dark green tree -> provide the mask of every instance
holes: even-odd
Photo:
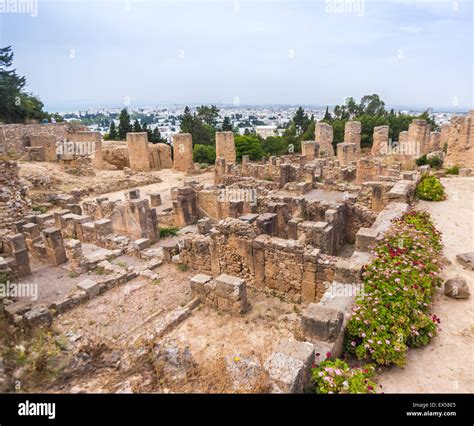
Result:
[[[233,128],[229,117],[225,116],[221,128],[222,131],[233,131]]]
[[[120,140],[124,140],[126,139],[126,135],[127,133],[132,131],[132,127],[130,123],[130,116],[126,108],[122,108],[119,118],[119,123],[118,132],[119,138]]]
[[[38,98],[31,94],[25,92],[26,78],[17,74],[16,70],[11,68],[13,63],[13,53],[10,45],[4,48],[0,48],[0,121],[7,123],[20,123],[35,120],[50,119],[49,115],[43,111],[43,104]]]
[[[109,130],[109,140],[117,140],[118,138],[118,133],[116,129],[116,126],[114,120],[111,120],[111,122]]]
[[[134,132],[142,132],[142,128],[139,121],[138,120],[137,118],[134,122],[132,130]]]
[[[217,119],[219,115],[219,109],[214,105],[208,106],[202,105],[199,107],[197,107],[197,116],[205,123],[210,126],[215,127],[216,127]]]

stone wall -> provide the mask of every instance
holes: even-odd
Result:
[[[351,143],[355,144],[355,151],[358,153],[361,149],[361,132],[362,128],[361,126],[361,122],[357,121],[348,121],[345,123],[344,140],[345,143]]]
[[[186,172],[187,171],[194,170],[193,155],[193,148],[192,135],[188,133],[183,133],[181,134],[177,134],[172,136],[173,143],[173,147],[174,159],[173,166],[175,170]]]
[[[334,149],[332,144],[333,140],[333,129],[331,125],[325,123],[317,122],[315,129],[315,141],[319,144],[320,154],[325,156],[334,157]]]
[[[452,166],[457,165],[466,168],[474,168],[474,110],[471,110],[467,116],[456,116],[452,118],[450,123],[447,140],[448,148],[446,156],[444,161],[446,166]]]
[[[127,133],[127,144],[129,156],[130,168],[134,171],[143,172],[150,171],[151,167],[149,155],[148,138],[146,132],[136,132],[131,133]]]
[[[23,155],[26,147],[32,146],[30,140],[30,136],[52,136],[57,140],[68,140],[76,131],[86,131],[88,130],[87,126],[81,125],[73,125],[69,123],[58,123],[54,124],[0,124],[0,154],[2,153],[6,154]]]
[[[234,136],[233,132],[228,131],[226,132],[216,132],[215,136],[216,138],[216,158],[224,158],[227,163],[236,163],[236,152],[235,147]]]
[[[380,126],[374,127],[373,136],[373,144],[371,150],[371,154],[375,156],[387,154],[389,145],[389,126],[383,125],[385,126]]]
[[[17,163],[12,161],[6,161],[0,160],[0,233],[11,228],[15,222],[23,218],[24,215],[28,214],[31,208],[31,202],[27,196],[27,188],[18,177],[19,169]]]

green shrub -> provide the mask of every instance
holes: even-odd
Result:
[[[353,394],[362,393],[375,393],[376,384],[369,379],[375,375],[375,368],[372,364],[359,368],[350,368],[347,363],[337,358],[335,361],[327,360],[320,363],[318,367],[312,367],[312,378],[316,386],[316,393],[328,394],[329,393],[349,393]]]
[[[454,175],[458,175],[459,173],[459,166],[457,165],[453,165],[455,166],[450,167],[447,169],[446,170],[446,174]]]
[[[214,146],[210,145],[204,145],[196,144],[193,149],[193,162],[199,163],[214,164],[216,157],[216,151]]]
[[[428,165],[432,168],[437,169],[441,168],[443,163],[442,159],[439,156],[435,155],[434,156],[428,157],[427,158]]]
[[[372,359],[378,364],[404,366],[408,347],[419,347],[427,344],[436,333],[439,318],[429,313],[431,300],[436,288],[442,284],[439,275],[441,268],[439,260],[442,248],[439,232],[434,227],[427,212],[410,212],[393,222],[392,228],[382,242],[375,248],[375,259],[368,265],[363,278],[365,294],[358,297],[349,321],[345,338],[345,347],[348,352],[354,354],[360,359]]]
[[[169,227],[160,227],[159,233],[160,231],[160,238],[165,238],[169,236],[176,236],[178,231],[179,231],[179,227],[176,227],[173,226]]]
[[[416,165],[419,166],[427,165],[428,163],[427,155],[426,154],[422,156],[415,160]]]
[[[437,177],[426,174],[422,176],[422,177],[416,189],[416,196],[420,199],[428,201],[443,201],[446,197],[444,188],[440,181]]]

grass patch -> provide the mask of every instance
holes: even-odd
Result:
[[[165,238],[171,236],[176,236],[178,231],[179,231],[179,227],[171,226],[169,227],[160,227],[159,231],[160,235],[160,238]]]
[[[455,165],[446,169],[446,174],[453,175],[459,175],[459,169],[460,169],[458,165]]]
[[[188,269],[188,265],[181,263],[177,264],[176,265],[177,269],[182,272],[186,272],[189,268]]]

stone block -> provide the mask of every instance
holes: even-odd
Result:
[[[302,329],[305,336],[309,341],[317,340],[328,341],[334,341],[338,336],[342,329],[344,317],[343,312],[336,309],[326,307],[320,304],[311,303],[304,311],[302,317]]]
[[[139,251],[141,251],[150,247],[151,245],[151,241],[147,238],[143,238],[134,241],[134,248]]]
[[[86,279],[77,284],[78,289],[83,291],[86,292],[87,296],[90,298],[96,297],[100,292],[101,287],[99,283],[90,279]]]
[[[369,251],[369,247],[375,242],[379,234],[378,230],[371,228],[360,228],[356,235],[356,250],[361,251]]]
[[[162,202],[160,193],[151,193],[149,194],[150,200],[150,206],[153,207],[157,207],[162,205]]]

